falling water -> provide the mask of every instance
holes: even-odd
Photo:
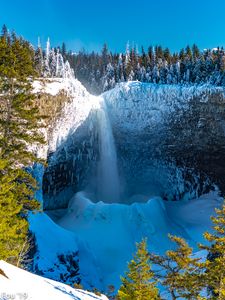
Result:
[[[104,99],[100,97],[100,107],[98,111],[99,128],[100,138],[100,160],[98,168],[98,199],[108,203],[118,202],[120,197],[120,189],[118,169],[117,162],[117,156],[114,139],[106,105]]]

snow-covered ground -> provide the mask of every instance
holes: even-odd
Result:
[[[109,110],[112,117],[112,123],[121,128],[125,128],[127,132],[132,131],[138,134],[150,126],[161,125],[170,118],[172,114],[179,111],[188,109],[190,101],[195,97],[200,96],[200,102],[207,102],[209,93],[223,92],[223,88],[205,84],[206,85],[167,85],[143,83],[137,81],[135,82],[129,82],[117,84],[115,88],[106,92],[102,95],[108,105]]]
[[[131,205],[115,204],[108,204],[101,202],[94,204],[92,203],[82,195],[77,195],[72,199],[67,214],[57,223],[62,227],[75,233],[78,238],[86,243],[95,257],[100,270],[100,274],[104,277],[104,287],[114,283],[117,287],[120,281],[119,275],[124,273],[127,264],[135,250],[135,242],[140,241],[142,238],[147,237],[150,251],[162,253],[174,246],[168,238],[169,233],[184,237],[195,248],[197,242],[203,242],[202,234],[205,230],[210,228],[211,223],[209,216],[214,214],[214,208],[219,206],[222,200],[215,192],[210,193],[197,199],[185,202],[166,202],[159,198],[152,198],[146,203],[135,203]]]
[[[213,215],[215,207],[219,207],[223,199],[215,191],[196,199],[188,201],[174,202],[166,202],[158,197],[149,199],[147,203],[133,203],[132,205],[116,204],[107,204],[102,202],[92,203],[83,192],[77,194],[71,200],[66,214],[55,223],[44,214],[37,215],[33,215],[31,221],[31,228],[36,234],[39,253],[39,265],[42,270],[46,270],[50,266],[54,264],[57,254],[70,252],[74,250],[78,250],[78,254],[80,273],[82,280],[82,284],[86,287],[94,286],[101,290],[105,291],[109,285],[114,285],[117,289],[120,284],[120,275],[124,274],[127,264],[135,250],[135,243],[139,241],[144,237],[148,237],[148,246],[150,251],[162,253],[174,246],[168,238],[168,233],[184,237],[197,252],[196,242],[203,242],[203,231],[210,229],[211,223],[209,216]],[[46,276],[52,275],[45,272]],[[63,265],[61,270],[63,273]],[[60,278],[55,274],[56,278]]]
[[[67,285],[48,279],[38,276],[16,267],[3,261],[0,261],[0,299],[3,300],[15,299],[16,300],[81,300],[105,300],[109,299],[104,295],[98,296],[92,293],[83,290],[75,289]],[[2,275],[2,270],[6,276]]]

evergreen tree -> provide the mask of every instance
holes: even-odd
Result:
[[[204,235],[206,239],[210,244],[207,246],[200,245],[200,249],[207,250],[209,254],[206,260],[202,260],[194,255],[191,248],[188,245],[181,237],[170,236],[170,239],[176,243],[176,249],[167,251],[165,255],[162,256],[153,254],[149,254],[150,262],[158,266],[157,270],[154,274],[153,278],[160,281],[161,284],[167,288],[173,300],[178,299],[189,299],[194,300],[199,299],[221,300],[225,300],[225,202],[220,210],[216,208],[217,216],[212,218],[214,225],[214,229],[213,233],[206,232]],[[202,292],[208,290],[208,295],[205,297],[202,296]]]
[[[152,274],[147,248],[147,244],[146,240],[142,240],[137,246],[137,252],[134,257],[128,265],[129,272],[128,270],[125,277],[120,280],[122,280],[122,284],[118,292],[118,300],[154,300],[159,299],[158,289],[155,287],[155,283],[156,282],[152,281],[153,273]]]
[[[196,44],[195,43],[192,47],[192,51],[194,60],[198,59],[200,56],[200,51]]]
[[[61,52],[64,59],[65,59],[67,54],[66,45],[64,42],[62,43]]]
[[[154,51],[152,46],[151,45],[148,49],[149,64],[152,65],[154,62],[155,58]]]
[[[192,51],[189,45],[188,44],[185,50],[185,54],[188,59],[192,59]]]
[[[49,53],[49,67],[50,75],[51,77],[55,77],[57,73],[57,51],[56,53],[55,49],[51,49]]]
[[[165,60],[169,63],[170,63],[171,56],[169,48],[167,48],[162,52],[164,52],[163,55]]]
[[[102,54],[102,59],[103,67],[104,71],[105,71],[109,62],[109,58],[108,47],[106,43],[103,45]]]
[[[156,45],[155,48],[155,52],[156,60],[162,59],[163,57],[163,50],[162,46],[158,45]]]
[[[4,37],[4,39],[8,41],[9,36],[7,26],[4,24],[2,27],[2,37]]]
[[[130,80],[130,74],[132,70],[131,58],[130,51],[130,47],[129,42],[127,42],[126,49],[125,59],[124,66],[125,73],[124,76],[125,74],[125,79],[126,81]]]
[[[45,77],[49,77],[51,76],[50,71],[50,41],[49,37],[46,44],[46,48],[44,61],[43,76]]]
[[[166,287],[170,294],[173,300],[178,299],[191,299],[193,300],[200,299],[200,293],[204,286],[204,276],[203,272],[204,264],[200,262],[199,258],[193,257],[192,249],[188,245],[183,239],[175,236],[170,236],[171,240],[176,243],[176,250],[171,250],[167,251],[165,255],[162,256],[154,254],[150,254],[150,261],[159,267],[160,272],[155,272],[154,275],[155,280],[159,279],[161,284]]]
[[[43,68],[44,64],[43,57],[43,53],[39,40],[38,43],[38,47],[35,52],[34,62],[36,71],[37,71],[38,76],[43,76]]]
[[[26,219],[28,211],[39,208],[39,204],[34,198],[34,191],[36,187],[36,182],[26,168],[32,165],[36,158],[34,154],[29,150],[28,146],[32,144],[44,143],[42,136],[38,133],[38,129],[42,126],[39,121],[39,113],[38,108],[35,104],[32,92],[32,79],[35,74],[34,63],[34,52],[29,43],[13,34],[12,34],[9,41],[3,34],[0,39],[0,146],[0,223],[1,227],[0,236],[0,258],[16,264],[22,264],[21,259],[28,248],[28,224]]]
[[[210,246],[201,246],[201,248],[208,250],[209,254],[208,258],[205,264],[205,278],[207,286],[209,290],[209,294],[210,294],[208,299],[212,299],[212,300],[216,299],[221,300],[225,299],[225,202],[220,210],[216,208],[217,216],[212,218],[214,225],[214,232],[212,233],[206,232],[204,236],[210,242]]]
[[[28,236],[28,223],[23,216],[24,209],[23,208],[23,201],[18,202],[18,192],[17,188],[20,188],[17,178],[17,174],[12,172],[9,173],[5,170],[9,169],[8,162],[9,161],[0,159],[0,229],[1,227],[0,236],[0,258],[16,265],[21,265],[26,257],[26,254],[29,249]]]

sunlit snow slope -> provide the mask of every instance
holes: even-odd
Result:
[[[3,261],[0,261],[0,300],[14,299],[33,300],[73,300],[107,300],[108,298],[103,295],[99,296],[82,290],[78,290],[74,289],[67,285],[51,280],[32,274],[7,263]],[[1,274],[4,273],[4,275]]]

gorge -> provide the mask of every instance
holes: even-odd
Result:
[[[75,78],[51,79],[44,87],[41,93],[50,93],[53,98],[64,90],[63,96],[68,98],[61,115],[57,120],[48,136],[48,167],[44,170],[41,197],[45,214],[30,217],[31,230],[35,233],[37,245],[34,268],[48,277],[67,282],[73,282],[79,278],[86,289],[94,286],[105,292],[110,284],[119,287],[119,274],[123,273],[137,241],[144,237],[148,237],[149,249],[156,252],[161,253],[173,246],[167,237],[169,233],[185,237],[193,247],[202,240],[202,233],[210,228],[210,216],[214,214],[214,208],[220,206],[225,187],[222,179],[225,171],[223,158],[225,129],[224,116],[225,103],[223,89],[207,85],[159,85],[131,82],[118,84],[115,88],[99,96],[90,95]],[[61,266],[58,258],[62,255],[80,269],[72,274],[66,268]],[[42,176],[43,169],[38,169],[37,173]],[[50,235],[46,241],[46,230]]]

